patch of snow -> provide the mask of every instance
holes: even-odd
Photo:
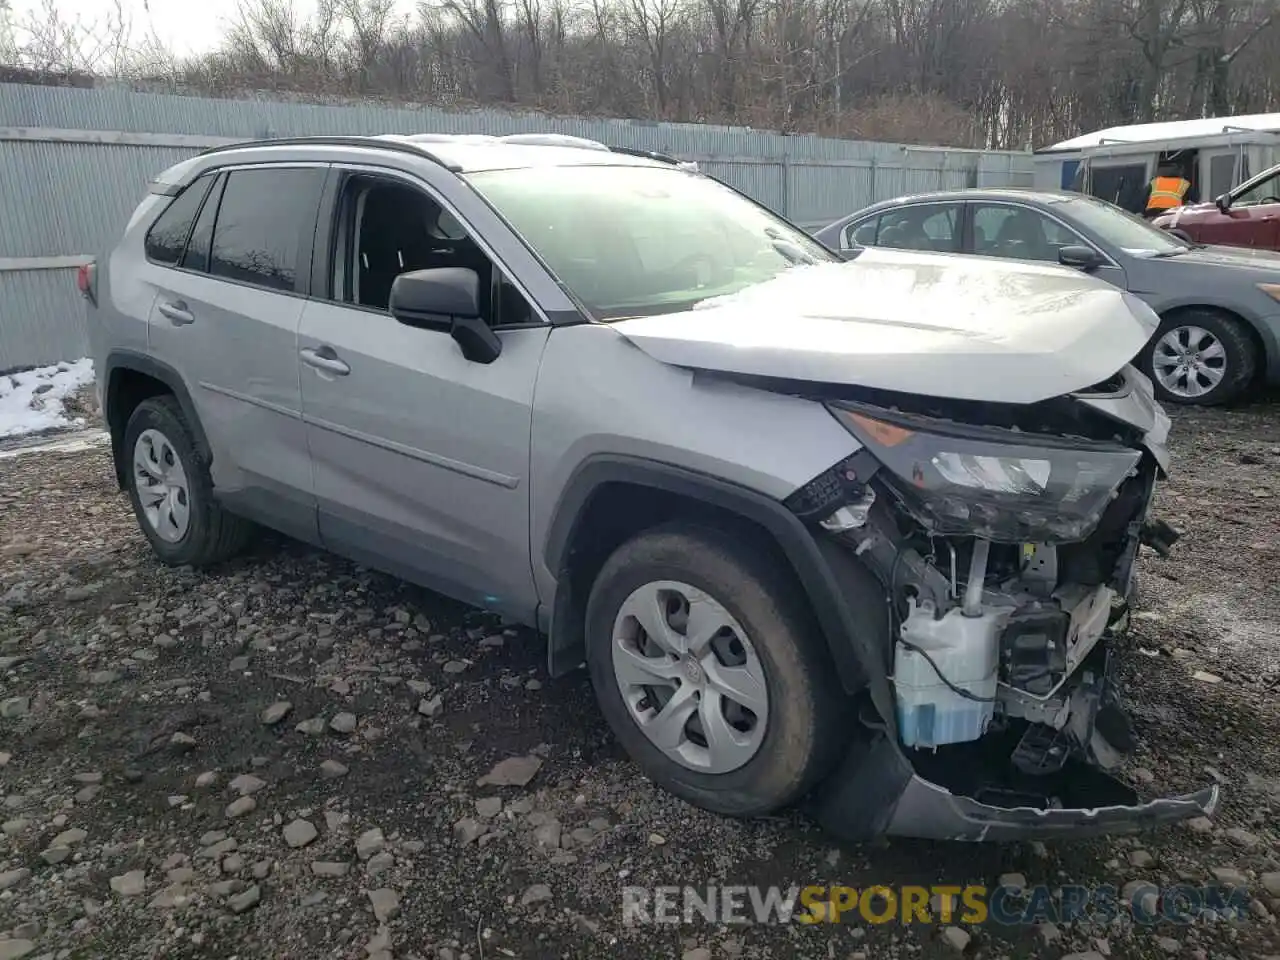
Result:
[[[64,414],[63,401],[94,379],[93,363],[88,357],[73,362],[66,362],[0,376],[0,438],[11,437],[84,424],[82,419],[70,419]]]
[[[12,438],[0,441],[0,460],[41,453],[73,453],[89,450],[109,444],[111,436],[103,429],[86,429],[66,433],[60,432],[52,436],[42,436],[24,439]]]

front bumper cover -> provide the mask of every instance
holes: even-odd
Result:
[[[853,744],[840,767],[825,781],[813,797],[813,813],[825,829],[847,840],[865,840],[884,835],[940,840],[985,841],[1074,838],[1111,834],[1131,834],[1198,816],[1212,816],[1220,800],[1217,784],[1188,795],[1141,802],[1130,788],[1096,768],[1078,762],[1068,764],[1061,773],[1044,781],[1047,792],[1061,786],[1065,800],[1080,805],[1054,806],[1005,805],[956,793],[919,775],[899,747],[882,732],[876,730],[871,737]]]

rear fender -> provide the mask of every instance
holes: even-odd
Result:
[[[181,377],[174,368],[148,355],[131,350],[117,349],[109,353],[105,362],[103,375],[102,416],[110,428],[113,459],[120,488],[125,489],[127,465],[123,450],[124,432],[128,416],[120,407],[128,401],[127,385],[129,372],[139,373],[159,382],[177,399],[194,439],[197,450],[207,463],[212,462],[212,452],[189,392]]]

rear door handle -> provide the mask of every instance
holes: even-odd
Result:
[[[162,301],[158,308],[160,313],[167,318],[175,325],[185,325],[192,324],[195,318],[188,308],[184,301],[178,300],[176,301]]]
[[[332,348],[327,346],[322,346],[316,349],[308,348],[300,349],[300,355],[304,363],[317,369],[341,376],[351,373],[349,365],[340,359]]]

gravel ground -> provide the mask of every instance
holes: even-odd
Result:
[[[970,846],[899,841],[839,846],[799,816],[742,824],[699,812],[652,787],[625,758],[602,723],[584,675],[549,682],[533,636],[434,595],[293,543],[267,537],[246,557],[211,574],[162,568],[151,557],[101,447],[0,458],[0,897],[0,958],[308,958],[759,957],[844,959],[894,957],[1259,957],[1280,953],[1273,912],[1280,909],[1280,577],[1280,406],[1274,399],[1237,410],[1179,413],[1175,427],[1176,477],[1162,491],[1162,515],[1186,533],[1170,560],[1144,555],[1133,645],[1124,658],[1125,691],[1142,743],[1126,774],[1145,795],[1194,789],[1213,777],[1225,790],[1219,816],[1132,839]],[[1243,916],[1188,926],[1044,924],[1034,928],[922,925],[628,926],[622,922],[622,885],[995,883],[1015,873],[1029,885],[1242,882],[1256,896]]]

